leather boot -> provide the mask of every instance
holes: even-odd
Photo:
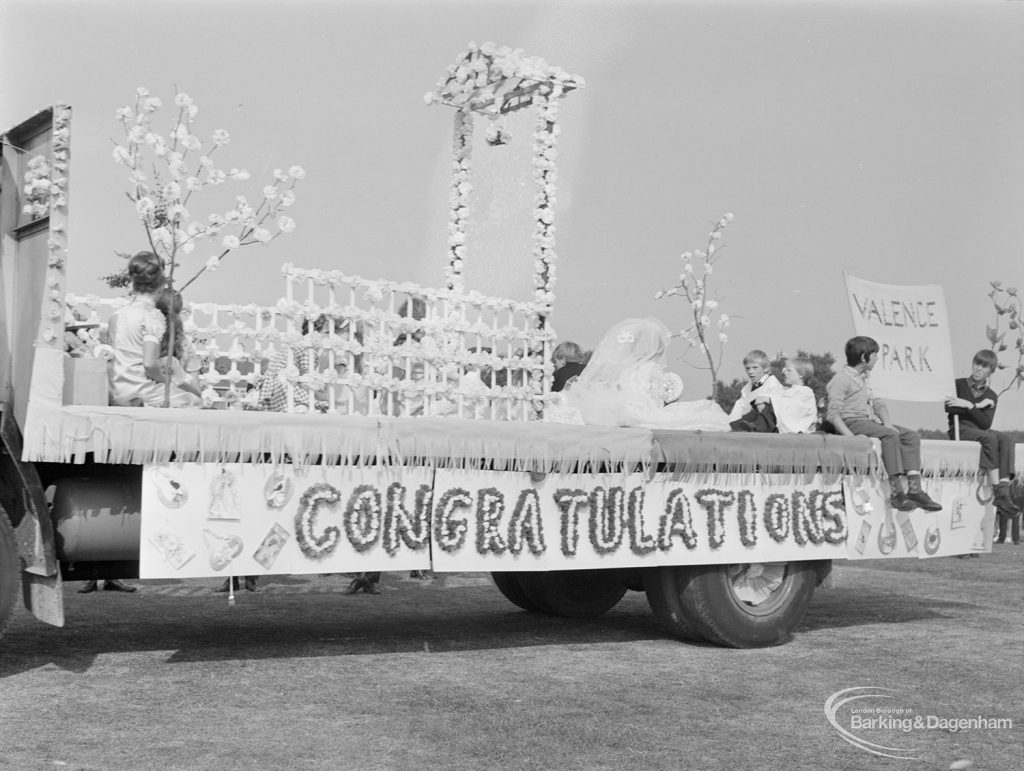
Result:
[[[91,593],[97,591],[98,585],[96,580],[91,580],[86,582],[84,586],[80,590],[79,588],[79,593]]]
[[[890,506],[894,509],[901,511],[910,511],[917,508],[918,504],[912,500],[900,489],[898,480],[894,478],[890,480],[892,491],[890,498]]]
[[[996,514],[997,518],[998,531],[993,543],[1000,544],[1005,544],[1007,533],[1007,528],[1009,517],[998,510]]]
[[[258,579],[256,576],[247,576],[244,580],[244,586],[247,591],[252,592],[258,592],[259,590],[257,585]]]
[[[921,484],[921,478],[919,474],[907,474],[907,481],[908,492],[906,497],[913,502],[926,511],[934,512],[942,510],[942,505],[933,500],[928,494],[923,491]]]
[[[128,593],[132,593],[136,591],[138,587],[125,584],[121,581],[117,579],[109,579],[105,581],[104,590],[107,591],[115,591]]]
[[[1022,510],[1013,500],[1010,494],[1010,483],[1005,481],[997,483],[994,489],[994,497],[993,502],[997,509],[1002,512],[1011,516],[1020,514]]]

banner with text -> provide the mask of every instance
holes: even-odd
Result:
[[[145,465],[143,475],[140,560],[140,578],[178,578],[229,575],[291,574],[426,569],[430,566],[429,541],[432,471],[428,469],[351,468],[260,464],[181,464]]]
[[[949,327],[942,285],[897,286],[871,282],[845,274],[847,292],[856,334],[872,337],[880,346],[878,362],[871,375],[872,387],[877,396],[904,401],[941,401],[953,390],[954,372]]]
[[[531,571],[654,566],[665,564],[718,564],[840,558],[846,556],[846,516],[842,484],[824,482],[820,476],[803,482],[789,475],[775,479],[770,475],[736,479],[681,481],[662,474],[650,480],[644,475],[550,475],[537,482],[528,475],[502,472],[438,471],[435,478],[433,537],[432,551],[436,571]]]

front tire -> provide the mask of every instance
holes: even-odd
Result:
[[[671,632],[685,639],[701,638],[720,645],[737,648],[767,647],[787,641],[806,613],[818,580],[819,569],[816,562],[788,562],[726,565],[674,566],[649,569],[645,575],[646,595],[658,621]]]
[[[5,510],[0,506],[0,636],[1,638],[13,615],[20,585],[20,566],[15,531]]]
[[[519,574],[519,582],[526,596],[544,613],[565,618],[597,618],[613,608],[622,598],[627,590],[616,570],[593,569],[543,572],[524,572]]]

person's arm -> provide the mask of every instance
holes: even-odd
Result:
[[[893,425],[891,420],[887,403],[881,398],[875,397],[872,401],[871,405],[877,417],[882,424],[889,427]]]
[[[853,432],[847,426],[841,416],[845,406],[848,393],[848,387],[843,381],[841,375],[835,375],[826,386],[827,403],[826,419],[835,429],[838,434],[845,436],[854,436]]]
[[[164,371],[163,363],[160,359],[160,347],[158,342],[147,339],[143,341],[143,365],[146,376],[151,380],[160,383],[166,382],[167,376]]]

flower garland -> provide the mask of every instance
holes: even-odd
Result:
[[[741,490],[738,495],[737,506],[737,512],[740,531],[740,538],[743,545],[749,547],[757,547],[757,509],[752,491],[746,490]]]
[[[389,485],[386,492],[387,502],[382,539],[383,548],[391,556],[395,555],[403,542],[411,551],[418,551],[427,548],[429,541],[429,524],[433,490],[431,485],[423,484],[416,489],[414,509],[411,514],[405,506],[407,488],[398,481]]]
[[[300,498],[298,510],[295,516],[294,525],[297,542],[302,552],[312,559],[321,560],[328,556],[336,549],[341,537],[340,529],[333,525],[326,528],[321,536],[315,535],[314,529],[319,511],[322,507],[334,508],[341,499],[341,493],[332,485],[325,483],[317,483],[308,488]]]
[[[726,508],[732,505],[736,497],[735,491],[710,488],[698,490],[694,497],[704,507],[707,513],[709,546],[713,549],[721,548],[725,539],[725,530],[724,513]]]
[[[41,333],[43,342],[52,347],[62,344],[64,336],[65,303],[64,294],[66,281],[65,272],[67,252],[66,236],[68,171],[70,159],[70,130],[71,108],[60,103],[52,108],[53,126],[49,149],[50,161],[43,155],[33,157],[28,163],[24,178],[24,192],[28,201],[22,212],[34,219],[49,216],[49,235],[47,241],[47,272],[46,279],[48,307],[45,316],[47,322]]]
[[[556,141],[559,131],[556,121],[558,101],[562,94],[561,87],[556,84],[549,93],[544,93],[536,99],[537,105],[536,123],[534,134],[533,175],[538,191],[533,215],[535,223],[533,241],[535,299],[549,308],[556,299],[553,292],[556,276],[554,211],[557,177],[557,158]]]
[[[623,536],[624,492],[623,487],[615,486],[606,490],[600,486],[594,488],[590,494],[591,515],[589,519],[589,534],[592,547],[597,554],[609,554],[615,552],[621,544]]]
[[[473,506],[473,500],[469,491],[462,488],[453,488],[444,492],[440,498],[434,512],[434,541],[441,550],[450,553],[456,553],[460,551],[464,544],[468,527],[465,519],[453,517],[455,511],[460,508],[469,509]]]
[[[449,258],[445,271],[446,288],[460,293],[464,288],[462,275],[466,250],[466,234],[469,212],[468,202],[472,187],[469,176],[472,147],[473,115],[465,110],[457,110],[454,125],[452,175],[450,201],[451,208],[448,240]]]
[[[478,489],[476,509],[476,550],[478,554],[483,555],[489,552],[496,554],[503,554],[508,547],[500,532],[500,520],[505,508],[504,496],[496,487]]]
[[[508,535],[508,552],[514,555],[518,555],[522,553],[524,545],[528,547],[531,554],[538,556],[542,555],[546,549],[541,512],[542,509],[538,493],[534,488],[523,489],[518,498],[509,522]]]
[[[652,552],[657,549],[657,544],[653,536],[644,532],[642,512],[645,498],[645,489],[641,486],[632,489],[628,495],[626,524],[629,534],[630,548],[633,553],[641,556]]]
[[[765,528],[771,538],[778,543],[784,543],[788,539],[791,527],[791,516],[788,496],[781,493],[773,493],[766,497],[763,516]]]
[[[691,551],[697,548],[697,535],[693,524],[691,505],[688,497],[682,489],[675,489],[669,495],[665,505],[665,516],[660,517],[658,537],[657,535],[659,550],[668,551],[672,549],[672,538],[677,535],[682,539],[685,547]]]
[[[344,525],[347,538],[357,552],[362,553],[371,549],[380,538],[382,527],[382,511],[381,492],[372,484],[362,484],[355,487],[349,498],[344,514]]]
[[[561,535],[562,551],[565,556],[575,556],[578,546],[579,512],[580,508],[589,505],[590,499],[588,493],[581,489],[561,488],[555,491],[553,498],[561,513]]]

